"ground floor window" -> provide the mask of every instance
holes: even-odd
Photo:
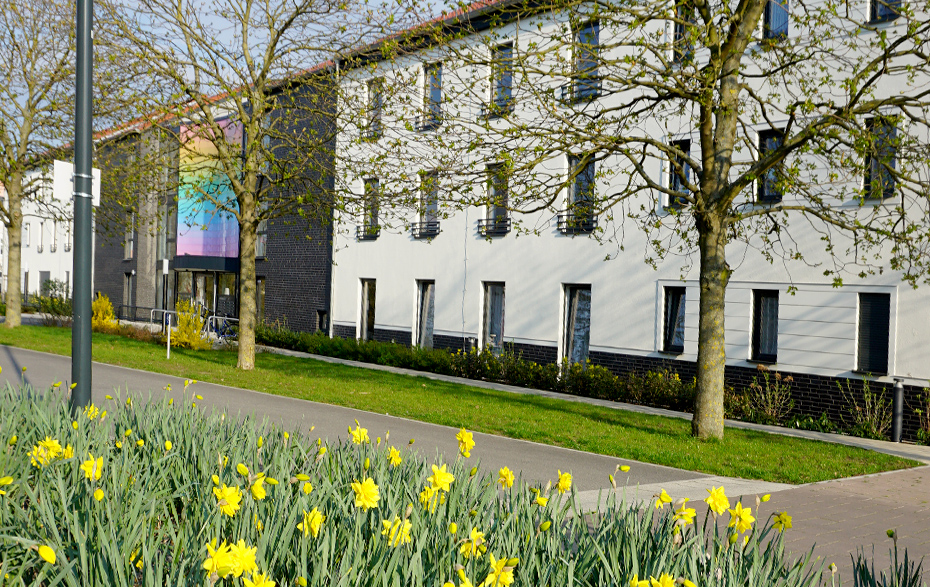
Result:
[[[752,359],[757,361],[773,363],[777,361],[778,333],[778,290],[753,290]]]
[[[263,324],[265,320],[265,294],[266,280],[263,276],[256,279],[256,310],[257,324]],[[228,288],[224,291],[230,291]]]
[[[663,350],[669,353],[682,353],[684,348],[685,311],[686,287],[665,287]]]
[[[860,372],[875,374],[886,374],[888,370],[889,338],[890,322],[890,295],[879,293],[860,293],[858,297],[857,367]]]
[[[483,327],[482,349],[488,350],[495,355],[500,355],[503,347],[505,298],[505,288],[504,283],[484,282]]]
[[[564,356],[571,363],[584,363],[588,360],[590,339],[591,319],[591,285],[565,285],[564,334]]]
[[[416,345],[422,348],[433,348],[433,336],[435,301],[435,281],[418,280],[417,283],[418,293],[417,330]]]
[[[376,280],[372,279],[361,279],[361,294],[360,323],[359,338],[362,340],[373,340],[374,336],[376,309]]]

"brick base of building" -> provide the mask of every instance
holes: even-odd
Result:
[[[783,371],[771,369],[784,377],[791,376],[791,394],[794,404],[793,415],[804,417],[809,415],[816,419],[825,413],[833,422],[854,425],[852,401],[863,406],[866,384],[872,393],[884,398],[891,405],[894,392],[892,384],[870,381]],[[651,371],[666,371],[677,373],[682,380],[689,380],[696,376],[696,363],[677,359],[674,355],[655,357],[593,351],[589,355],[590,363],[607,369],[619,376],[632,372],[642,376]],[[920,407],[924,387],[904,385],[905,403],[903,425],[903,440],[915,441],[920,427],[919,415],[914,410]],[[508,348],[525,359],[541,364],[558,362],[557,347],[516,343],[506,343]],[[727,365],[725,369],[725,385],[738,390],[746,389],[756,380],[763,380],[757,368]],[[434,348],[452,350],[471,350],[475,339],[434,334]],[[409,346],[409,333],[396,331],[375,329],[375,340],[389,342],[393,340]],[[355,328],[336,325],[333,333],[340,338],[355,338]]]

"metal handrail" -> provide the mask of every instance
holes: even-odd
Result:
[[[165,309],[156,308],[152,308],[150,312],[150,324],[154,324],[154,316],[157,311],[162,313],[161,323],[162,331],[166,330],[165,329],[166,323],[166,317],[169,324],[170,324],[170,316],[172,315],[176,316],[178,312]],[[175,323],[178,321],[175,319]]]

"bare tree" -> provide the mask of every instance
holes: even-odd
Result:
[[[212,229],[229,222],[225,229],[237,231],[235,245],[223,245],[222,256],[237,248],[239,263],[239,369],[254,368],[256,305],[256,236],[259,225],[273,218],[330,209],[319,202],[334,195],[323,190],[332,160],[334,79],[341,54],[402,20],[385,7],[368,7],[361,3],[330,0],[298,0],[292,3],[275,0],[225,0],[218,2],[143,0],[113,5],[108,20],[133,47],[137,59],[149,67],[148,75],[159,81],[160,90],[143,108],[147,121],[179,146],[178,169],[179,228]]]
[[[573,0],[542,5],[514,2],[466,8],[402,43],[382,63],[402,70],[407,51],[420,51],[443,65],[442,129],[364,147],[369,165],[381,165],[383,175],[405,181],[389,153],[402,151],[404,160],[422,156],[428,165],[458,179],[447,186],[457,206],[501,204],[517,212],[553,211],[564,230],[625,246],[629,224],[643,231],[647,263],[681,262],[683,275],[695,263],[699,266],[700,308],[694,436],[722,438],[725,357],[724,297],[733,270],[727,260],[727,244],[741,242],[760,251],[769,261],[792,260],[822,267],[838,286],[845,277],[892,269],[911,285],[928,280],[930,153],[927,116],[930,103],[930,28],[926,0],[873,0],[855,5],[837,0],[697,0],[581,3]],[[480,161],[496,161],[511,179],[508,202],[490,202]],[[540,231],[538,225],[523,225],[524,232]]]

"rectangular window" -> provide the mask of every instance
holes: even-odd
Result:
[[[377,78],[369,81],[367,85],[368,101],[368,118],[367,122],[368,126],[365,133],[365,138],[377,138],[381,136],[382,132],[383,89],[384,82],[383,78]]]
[[[317,310],[317,319],[316,326],[317,330],[323,333],[329,333],[329,325],[328,312],[325,310]]]
[[[789,0],[768,0],[764,9],[763,22],[763,39],[782,39],[787,38],[788,34],[789,18]]]
[[[424,66],[424,115],[422,127],[427,128],[433,128],[440,123],[442,111],[442,63],[435,63]]]
[[[23,302],[28,301],[29,295],[29,272],[25,270],[23,280]]]
[[[595,161],[593,155],[589,154],[581,156],[569,156],[569,163],[570,171],[573,176],[571,182],[569,207],[576,216],[593,217],[595,194]]]
[[[70,275],[71,271],[65,271],[65,295],[70,299],[72,296],[71,284]]]
[[[421,173],[420,208],[420,214],[421,222],[438,222],[439,181],[439,172],[434,170]]]
[[[870,0],[870,22],[875,23],[886,22],[897,19],[900,15],[900,9],[904,0]]]
[[[881,117],[869,119],[867,125],[871,141],[870,148],[865,160],[865,180],[864,185],[866,197],[878,199],[885,199],[893,196],[895,191],[896,143],[896,127],[894,118]]]
[[[574,69],[575,81],[575,99],[582,99],[594,97],[598,94],[600,87],[600,80],[598,72],[599,34],[599,22],[591,21],[579,28],[575,33]]]
[[[676,6],[676,20],[674,25],[673,46],[673,59],[676,64],[682,64],[692,62],[694,54],[693,31],[692,27],[695,23],[694,9],[693,5],[684,3]]]
[[[779,185],[781,164],[770,167],[757,181],[757,201],[761,203],[777,203],[782,201],[783,194]],[[781,147],[784,141],[784,135],[780,130],[772,129],[759,131],[759,143],[758,147],[760,160],[764,158]]]
[[[124,273],[124,278],[123,297],[122,302],[123,306],[128,307],[132,305],[132,301],[133,273]],[[122,315],[121,311],[118,311],[118,315]]]
[[[51,271],[39,271],[39,289],[40,295],[45,296],[50,296],[52,287],[51,280]]]
[[[489,204],[487,208],[487,216],[488,220],[500,221],[508,217],[509,183],[508,173],[504,164],[492,164],[487,166],[489,195]]]
[[[259,221],[256,231],[255,254],[256,258],[265,258],[267,254],[267,241],[268,221],[267,218]],[[267,200],[260,203],[260,209],[263,215],[267,216],[267,212],[270,204]]]
[[[858,301],[857,371],[874,374],[888,374],[889,339],[890,329],[890,294],[870,293],[859,293]]]
[[[70,221],[66,225],[66,232],[65,249],[64,247],[65,252],[70,252],[72,248],[72,225]]]
[[[778,333],[778,290],[753,290],[752,352],[751,357],[754,361],[775,363],[777,359]]]
[[[688,198],[690,191],[687,187],[691,181],[691,169],[685,156],[690,157],[691,147],[691,141],[686,139],[671,142],[671,146],[681,153],[675,153],[670,157],[669,168],[668,172],[669,176],[668,184],[670,191],[682,194],[681,196],[670,196],[668,208],[681,208],[688,205]]]
[[[435,301],[435,281],[418,280],[417,285],[418,293],[416,345],[422,348],[433,348],[433,336]]]
[[[502,110],[510,108],[512,101],[513,77],[513,65],[514,43],[506,43],[496,47],[492,50],[491,79],[492,77],[491,97],[493,106],[498,110]]]
[[[23,223],[22,228],[22,247],[30,247],[31,242],[31,227],[30,223]]]
[[[663,347],[663,351],[670,353],[684,353],[685,308],[686,287],[665,287]]]
[[[364,232],[369,236],[377,236],[379,229],[379,180],[376,178],[369,178],[364,181],[364,215],[363,222]]]
[[[126,228],[124,244],[124,260],[132,259],[134,252],[134,234],[135,214],[131,213],[129,220],[129,223]]]
[[[36,249],[38,253],[42,253],[44,249],[44,245],[45,223],[43,222],[39,222],[38,231],[38,240]]]
[[[361,279],[361,294],[360,323],[359,336],[361,340],[373,340],[375,331],[376,289],[376,280],[372,279]]]
[[[488,350],[498,357],[503,349],[504,319],[504,312],[505,306],[504,302],[505,288],[504,283],[498,283],[484,282],[483,331],[482,350]]]
[[[589,355],[590,332],[591,326],[591,285],[565,285],[564,342],[564,355],[570,363],[585,363]]]
[[[265,320],[266,283],[266,279],[263,277],[256,277],[256,320],[259,325],[264,324]],[[230,295],[227,287],[225,290],[226,295]]]
[[[50,252],[54,253],[57,252],[58,246],[58,228],[57,221],[52,222],[52,232],[51,237]]]

